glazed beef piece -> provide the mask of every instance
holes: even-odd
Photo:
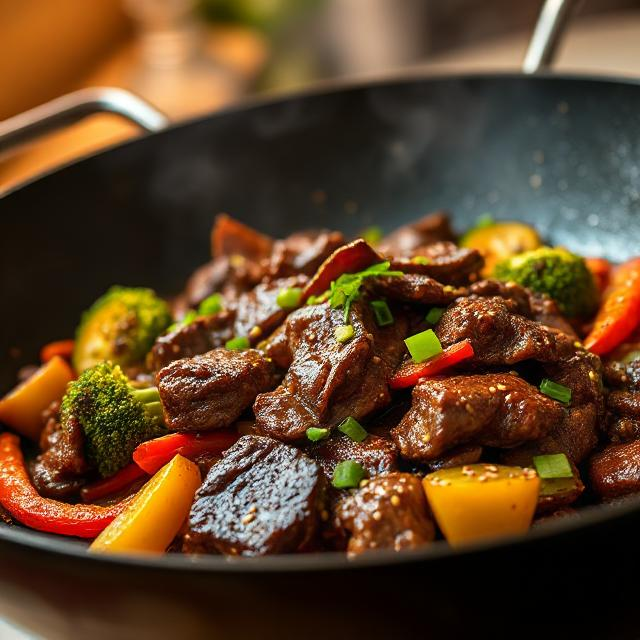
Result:
[[[30,470],[33,484],[42,496],[55,499],[67,499],[76,495],[81,487],[86,483],[86,474],[90,471],[90,467],[85,458],[84,451],[84,435],[80,422],[72,417],[63,429],[59,421],[59,403],[55,402],[44,414],[45,427],[41,435],[40,444],[42,452],[31,465]]]
[[[411,257],[416,249],[438,242],[446,241],[455,242],[455,236],[451,228],[448,213],[439,210],[422,218],[414,223],[402,226],[383,238],[377,248],[382,254],[392,257]]]
[[[589,475],[592,489],[601,499],[610,499],[640,492],[640,439],[629,443],[609,445],[601,452],[594,455],[589,462]]]
[[[574,465],[573,470],[574,474],[573,478],[546,479],[542,481],[541,489],[536,510],[536,515],[544,515],[554,513],[575,503],[580,497],[584,491],[584,485],[577,470]]]
[[[231,425],[253,402],[257,395],[276,386],[273,364],[259,352],[255,350],[238,351],[223,349],[216,349],[202,355],[178,360],[160,370],[155,378],[163,408],[166,426],[173,431],[198,431],[223,428]]]
[[[304,550],[313,542],[319,524],[319,514],[324,505],[325,480],[319,465],[297,449],[269,438],[257,436],[243,436],[233,447],[226,451],[222,460],[212,467],[196,495],[188,520],[188,531],[185,536],[183,550],[187,552],[258,556],[279,553],[291,553]]]
[[[383,549],[391,549],[398,551],[405,549],[412,549],[432,541],[435,536],[435,528],[430,516],[426,499],[420,479],[412,474],[404,473],[381,474],[364,483],[358,490],[344,498],[337,506],[335,513],[336,526],[346,529],[350,535],[347,550],[350,554],[358,554],[368,551]]]
[[[214,349],[221,347],[234,336],[235,310],[225,310],[215,315],[198,318],[186,325],[180,326],[157,339],[152,349],[150,357],[150,366],[153,371],[157,371],[176,360],[203,354]]]
[[[515,375],[507,374],[485,374],[424,380],[414,387],[412,395],[412,408],[392,433],[402,455],[408,459],[427,462],[439,458],[446,451],[462,444],[471,444],[503,448],[513,447],[527,441],[539,439],[549,433],[553,426],[562,420],[565,412],[561,404],[542,394],[534,387]]]
[[[396,277],[372,277],[367,279],[364,286],[373,296],[388,298],[395,301],[428,305],[446,306],[460,296],[466,295],[467,291],[463,288],[456,288],[450,285],[445,285],[426,275],[418,274],[407,274]]]
[[[484,265],[484,260],[481,254],[475,249],[461,248],[451,242],[439,242],[428,246],[416,249],[414,257],[410,258],[395,258],[391,260],[391,269],[401,271],[407,274],[419,274],[428,276],[442,283],[452,285],[465,285],[478,278],[478,274]]]
[[[628,364],[617,362],[609,363],[605,368],[604,376],[606,383],[612,388],[606,399],[607,417],[607,432],[613,443],[626,442],[640,438],[640,360],[635,360]]]
[[[605,383],[610,387],[614,389],[632,391],[640,391],[640,358],[629,363],[617,362],[612,362],[607,364],[604,369],[604,375]]]
[[[436,326],[435,331],[444,348],[466,339],[471,342],[475,353],[472,363],[483,366],[506,366],[530,359],[534,359],[544,363],[557,362],[573,355],[576,350],[573,339],[562,332],[542,325],[519,314],[517,302],[499,297],[484,297],[471,296],[459,299],[449,306]]]
[[[324,473],[326,478],[330,483],[337,464],[345,460],[355,460],[363,466],[370,478],[379,474],[396,470],[398,462],[396,445],[391,441],[382,437],[371,435],[361,442],[356,442],[344,434],[324,440],[309,446],[305,451],[310,457],[318,462]]]
[[[405,348],[403,341],[406,324],[403,317],[398,317],[393,325],[382,328],[378,327],[368,304],[360,300],[352,305],[349,319],[354,331],[354,337],[345,343],[337,342],[334,332],[336,328],[344,325],[344,309],[331,309],[328,304],[306,306],[289,315],[284,330],[292,357],[292,363],[281,384],[275,391],[258,395],[254,407],[257,428],[262,434],[286,441],[293,441],[303,438],[308,427],[326,427],[332,429],[349,415],[358,420],[386,406],[391,399],[387,382],[403,356]]]
[[[460,466],[474,464],[480,461],[483,453],[483,447],[475,445],[463,445],[449,450],[441,457],[429,462],[428,465],[430,471],[435,471]]]

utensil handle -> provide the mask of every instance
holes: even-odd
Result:
[[[20,144],[27,142],[52,131],[74,123],[89,115],[104,112],[117,114],[134,123],[147,132],[156,132],[168,126],[169,120],[163,113],[139,97],[123,89],[107,87],[96,87],[83,89],[67,94],[20,114],[0,122],[0,153]]]
[[[524,74],[533,74],[550,67],[554,59],[558,44],[564,34],[566,25],[571,14],[581,2],[577,0],[545,0],[540,13],[532,35],[523,61],[522,70]]]

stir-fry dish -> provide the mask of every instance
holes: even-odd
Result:
[[[163,552],[243,556],[328,551],[364,552],[411,549],[442,539],[452,545],[523,532],[549,518],[580,517],[580,507],[640,492],[640,257],[619,266],[546,245],[534,228],[518,222],[496,222],[486,216],[459,238],[445,213],[434,213],[384,236],[372,227],[353,240],[334,230],[304,231],[276,241],[223,214],[216,218],[211,237],[213,260],[193,273],[180,296],[166,302],[149,289],[114,286],[82,314],[74,339],[55,341],[42,348],[40,365],[23,368],[16,386],[0,402],[0,514],[7,524],[90,540],[89,552]]]

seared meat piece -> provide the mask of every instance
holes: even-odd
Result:
[[[212,467],[197,493],[189,517],[189,530],[185,537],[183,550],[187,552],[222,553],[234,555],[254,556],[302,551],[311,544],[318,528],[319,513],[323,506],[325,483],[323,474],[318,464],[296,449],[269,438],[257,436],[243,436],[233,447],[226,451],[222,460]]]
[[[546,479],[542,481],[541,490],[536,511],[536,515],[548,514],[553,513],[576,502],[582,494],[584,490],[584,485],[577,470],[574,465],[573,471],[574,477],[570,478]]]
[[[59,403],[55,402],[44,414],[45,427],[41,436],[40,444],[42,452],[31,465],[30,471],[33,483],[39,493],[45,497],[56,499],[62,499],[69,498],[77,494],[79,490],[86,482],[86,475],[90,469],[84,454],[84,435],[81,425],[75,418],[71,418],[63,429],[59,421]]]
[[[424,380],[413,389],[411,409],[392,433],[402,455],[412,460],[429,461],[438,458],[446,451],[458,445],[470,443],[501,448],[513,447],[527,441],[536,440],[548,434],[555,424],[562,420],[565,412],[560,403],[542,394],[535,388],[517,376],[509,374],[486,374]]]
[[[468,338],[473,346],[475,354],[472,363],[485,366],[499,366],[510,365],[529,359],[535,359],[544,363],[560,361],[573,355],[576,349],[570,336],[526,318],[518,313],[517,303],[512,300],[495,297],[484,298],[473,296],[458,299],[446,310],[435,329],[436,333],[444,348]]]
[[[174,330],[158,338],[152,349],[150,357],[150,366],[152,370],[157,371],[175,360],[200,355],[216,348],[224,346],[225,342],[234,336],[235,310],[226,310],[212,316],[201,317],[186,325],[178,327]]]
[[[438,211],[422,218],[414,223],[402,226],[383,238],[377,248],[383,255],[397,257],[411,256],[416,249],[438,242],[445,241],[455,242],[455,236],[450,225],[448,214],[442,211]]]
[[[484,265],[484,260],[481,254],[475,249],[461,248],[451,242],[439,242],[425,247],[419,248],[414,252],[418,258],[392,258],[391,263],[391,269],[401,271],[408,274],[419,274],[426,275],[444,284],[457,285],[465,285],[477,278],[479,272]]]
[[[464,445],[447,451],[445,455],[435,460],[430,461],[428,465],[431,472],[458,466],[474,464],[480,461],[483,451],[482,446],[468,445]]]
[[[406,274],[398,277],[372,277],[367,279],[364,286],[369,291],[378,296],[385,297],[403,302],[416,303],[428,305],[447,305],[458,297],[466,294],[466,289],[445,285],[426,275],[416,274]]]
[[[612,362],[606,366],[604,376],[607,383],[612,389],[607,397],[606,406],[608,412],[607,419],[607,432],[612,442],[626,442],[640,438],[640,360],[636,360],[628,364],[617,362]]]
[[[385,438],[373,435],[369,435],[363,442],[356,442],[344,434],[324,440],[314,444],[306,449],[306,453],[319,463],[328,481],[332,479],[337,464],[345,460],[354,460],[360,463],[371,477],[386,472],[397,470],[397,448],[393,442]]]
[[[601,452],[594,455],[589,462],[589,473],[592,490],[603,499],[609,499],[634,493],[640,492],[640,439],[626,444],[609,445]]]
[[[271,358],[277,369],[285,370],[289,368],[292,362],[293,358],[289,345],[286,332],[286,325],[282,324],[278,328],[271,336],[258,344],[258,348],[265,353],[267,357]]]
[[[269,278],[280,278],[302,274],[312,276],[325,259],[329,257],[336,249],[347,242],[341,232],[322,230],[294,233],[284,240],[278,240],[274,242],[273,250],[266,269]]]
[[[346,549],[351,555],[379,549],[392,549],[396,551],[414,548],[434,540],[435,528],[429,514],[428,506],[420,479],[416,476],[406,473],[390,473],[377,476],[369,481],[362,487],[342,500],[336,507],[336,525],[349,531],[351,535]]]
[[[156,382],[163,407],[165,422],[169,429],[177,431],[198,431],[228,427],[252,404],[258,394],[272,388],[276,383],[272,362],[256,350],[236,351],[224,349],[215,349],[203,355],[178,360],[160,370],[156,376]]]
[[[257,262],[270,256],[274,240],[224,213],[217,215],[211,233],[211,255],[215,257],[224,256],[241,256],[249,261]]]
[[[614,362],[607,364],[604,370],[604,377],[607,385],[615,389],[619,389],[631,391],[640,391],[640,358],[627,364],[620,362]]]
[[[344,310],[331,308],[328,304],[306,306],[289,315],[286,322],[285,331],[293,361],[282,383],[275,391],[259,395],[254,405],[257,429],[262,433],[288,442],[302,438],[310,426],[333,428],[348,416],[359,419],[385,406],[391,400],[387,382],[403,356],[405,323],[402,317],[397,318],[393,325],[382,328],[378,327],[368,304],[358,300],[351,308],[350,322],[354,330],[354,337],[345,343],[337,342],[334,332],[336,328],[344,325]]]

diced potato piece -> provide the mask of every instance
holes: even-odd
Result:
[[[488,464],[473,464],[441,470],[426,476],[423,481],[423,486],[437,522],[450,545],[457,545],[482,539],[526,532],[530,526],[537,505],[540,480],[535,470]]]
[[[65,392],[67,385],[74,377],[72,370],[65,360],[58,356],[54,357],[41,367],[27,380],[13,389],[10,393],[0,400],[0,420],[20,434],[37,441],[43,428],[42,413],[53,401],[61,399]]]
[[[94,540],[89,550],[93,552],[120,553],[143,552],[160,553],[164,552],[176,535],[189,513],[196,491],[202,482],[198,465],[177,454],[172,460],[158,471],[140,491],[127,508]]]
[[[502,222],[472,229],[465,234],[459,244],[464,247],[477,249],[485,257],[485,266],[481,274],[487,277],[491,275],[497,263],[505,258],[527,251],[539,248],[542,243],[537,231],[531,226],[516,222]]]

